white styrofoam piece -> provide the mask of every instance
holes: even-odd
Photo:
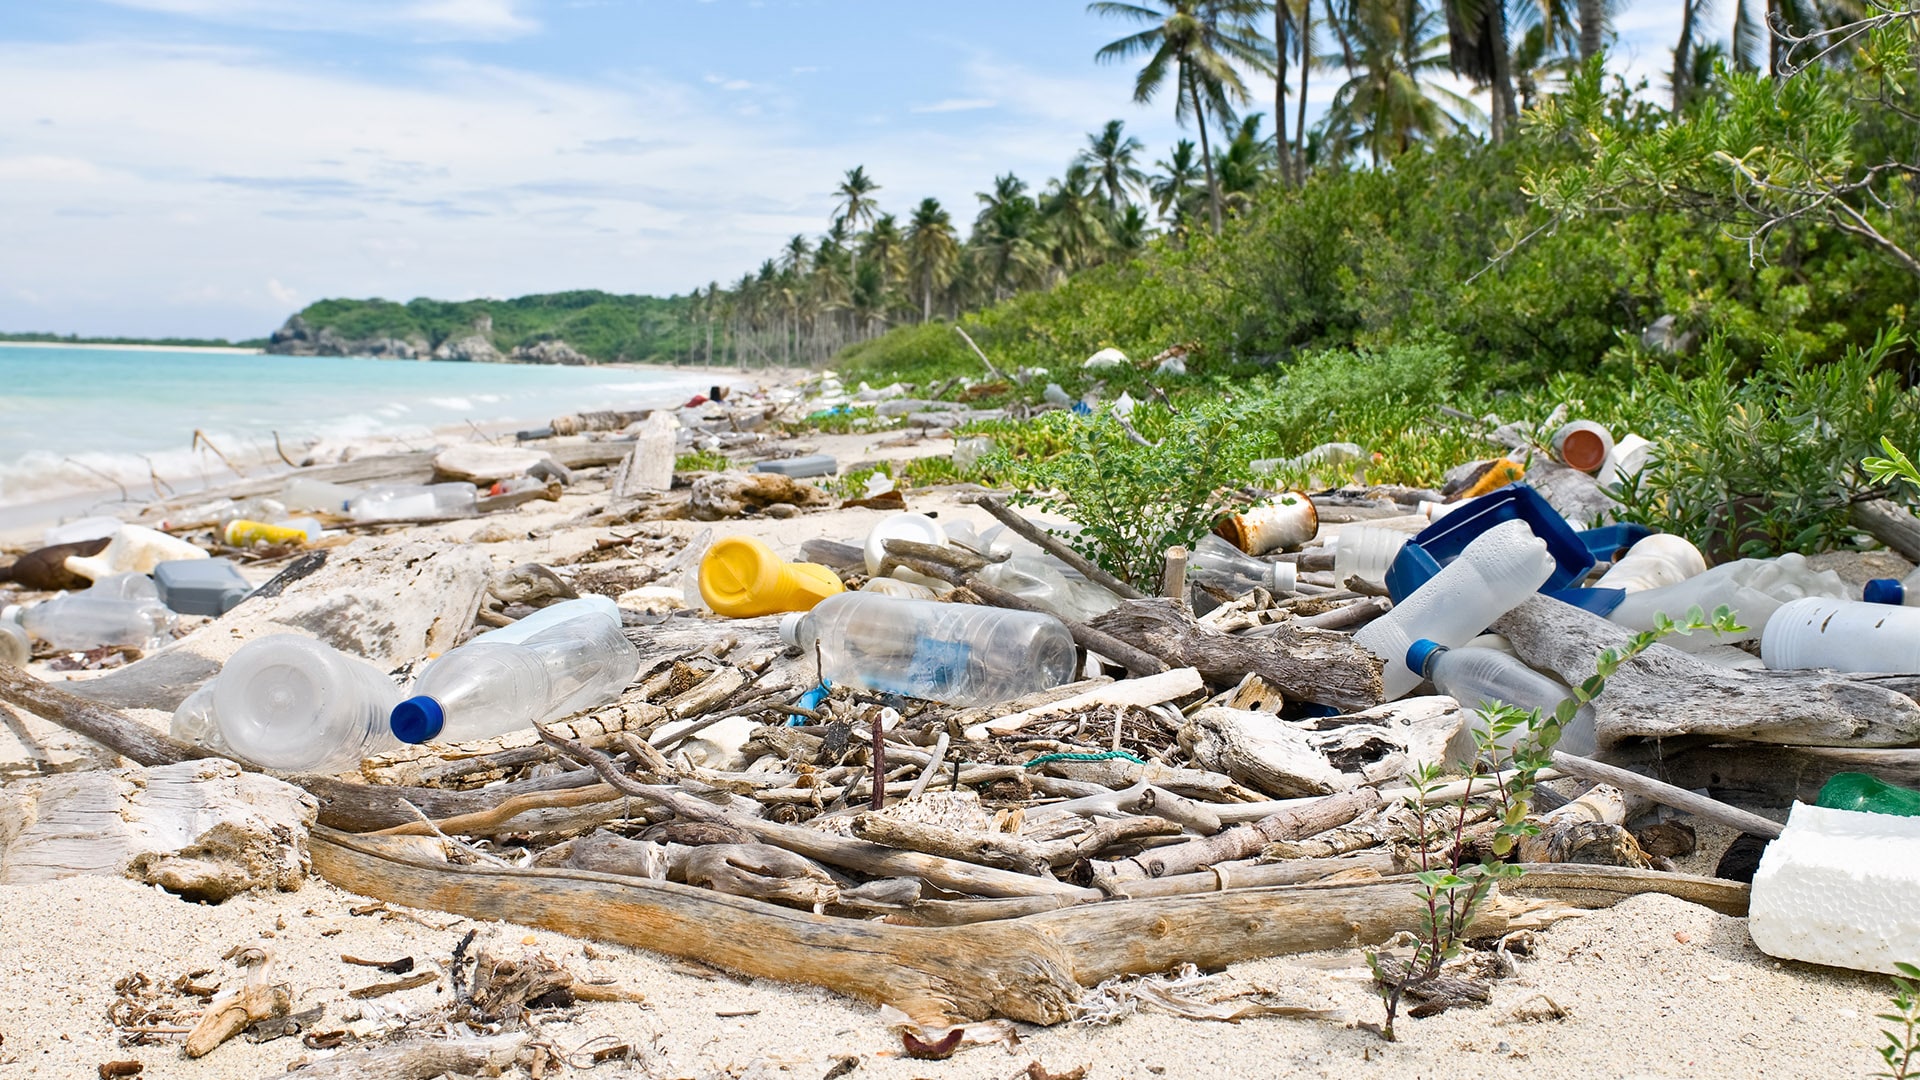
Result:
[[[1897,973],[1894,963],[1920,959],[1920,818],[1876,814],[1795,804],[1783,834],[1768,845],[1752,883],[1749,928],[1756,947],[1772,956],[1858,970]]]

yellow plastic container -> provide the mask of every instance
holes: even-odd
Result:
[[[1526,473],[1524,467],[1510,459],[1503,458],[1496,461],[1476,483],[1458,496],[1460,500],[1470,499],[1486,494],[1522,479]]]
[[[810,610],[822,600],[845,590],[841,580],[830,568],[819,564],[786,562],[763,543],[746,537],[727,537],[712,544],[702,562],[698,574],[702,598],[719,615],[741,618]]]
[[[292,543],[303,544],[309,539],[305,530],[298,528],[242,519],[237,519],[227,524],[224,530],[224,540],[231,547],[246,547],[258,544],[267,545]]]

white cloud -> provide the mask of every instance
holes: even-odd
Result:
[[[909,111],[915,113],[943,113],[971,111],[994,108],[999,103],[994,100],[986,98],[949,98],[929,104],[910,107]]]
[[[538,31],[540,23],[520,13],[521,0],[415,0],[409,4],[400,0],[293,0],[105,0],[116,5],[228,25],[290,31],[365,34],[408,33],[425,40],[502,40]]]
[[[285,307],[290,308],[295,306],[299,296],[297,291],[285,285],[276,278],[269,278],[266,284],[267,294],[275,301]]]

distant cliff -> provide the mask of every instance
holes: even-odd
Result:
[[[286,355],[359,356],[400,359],[581,364],[618,361],[669,362],[687,359],[695,339],[689,298],[616,295],[589,290],[498,300],[454,302],[419,299],[403,304],[382,300],[322,300],[292,316],[270,337],[266,351]]]

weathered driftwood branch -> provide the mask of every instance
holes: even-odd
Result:
[[[1091,627],[1177,665],[1197,668],[1210,683],[1232,685],[1252,671],[1288,696],[1348,709],[1366,708],[1382,700],[1381,662],[1345,635],[1332,632],[1297,628],[1282,622],[1272,636],[1246,637],[1223,634],[1201,626],[1174,604],[1161,599],[1126,603],[1095,620]]]
[[[305,1080],[417,1080],[444,1075],[495,1075],[509,1067],[533,1036],[520,1034],[489,1037],[421,1040],[390,1047],[348,1051],[318,1062],[293,1074]],[[291,1074],[277,1071],[264,1080],[281,1080]]]
[[[1750,886],[1722,879],[1623,867],[1564,864],[1526,864],[1522,877],[1503,883],[1503,893],[1554,898],[1582,907],[1605,908],[1637,894],[1658,893],[1677,897],[1728,915],[1743,917],[1747,915]]]
[[[1920,563],[1920,519],[1896,504],[1884,499],[1878,499],[1854,503],[1849,513],[1854,524],[1909,560]]]
[[[1776,822],[1660,781],[1610,765],[1558,751],[1552,753],[1553,764],[1564,772],[1635,793],[1659,803],[1728,825],[1743,832],[1772,839],[1781,835],[1782,826]]]
[[[144,766],[166,765],[194,759],[222,756],[211,751],[173,739],[131,719],[111,706],[77,696],[38,680],[21,669],[0,664],[0,701],[17,707],[82,736]]]
[[[863,1000],[895,1005],[920,1024],[941,1026],[998,1015],[1048,1025],[1066,1020],[1081,988],[1118,975],[1160,972],[1186,961],[1211,969],[1248,959],[1376,942],[1419,924],[1419,898],[1405,877],[1364,884],[1235,890],[1226,894],[1098,904],[954,928],[906,927],[817,915],[679,885],[563,869],[523,870],[432,863],[393,847],[395,839],[353,836],[322,828],[313,837],[315,866],[328,880],[349,891],[395,903],[486,919],[500,919],[694,959],[752,976],[811,983]],[[1568,913],[1560,904],[1494,897],[1470,932],[1479,937],[1547,924]]]
[[[1839,771],[1865,772],[1900,786],[1920,787],[1920,750],[1861,750],[1745,744],[1723,744],[1666,756],[1648,766],[1666,781],[1684,789],[1711,789],[1722,797],[1764,806],[1786,806],[1795,801],[1813,803],[1826,780]]]
[[[856,837],[888,847],[923,853],[1030,875],[1047,875],[1051,864],[1047,851],[1038,843],[1005,833],[964,833],[934,825],[867,813],[854,819],[852,829]]]
[[[1110,574],[1055,537],[1038,527],[994,497],[982,494],[967,500],[982,508],[1016,534],[1028,540],[1076,570],[1089,580],[1126,600],[1144,599],[1146,594]]]
[[[1181,668],[1143,677],[1104,685],[1053,703],[1007,714],[966,729],[968,739],[981,740],[993,735],[1009,735],[1044,717],[1105,706],[1150,706],[1181,698],[1205,689],[1199,672],[1191,668]]]
[[[1381,803],[1379,793],[1369,787],[1329,796],[1273,815],[1258,822],[1229,829],[1215,835],[1153,850],[1132,858],[1094,866],[1096,883],[1125,882],[1189,873],[1206,866],[1247,858],[1260,852],[1268,843],[1310,836],[1344,824]]]
[[[1765,742],[1856,747],[1909,745],[1920,741],[1920,705],[1893,690],[1831,673],[1804,671],[1739,671],[1723,668],[1664,645],[1655,645],[1622,665],[1607,681],[1606,691],[1593,702],[1600,745],[1606,747],[1632,737],[1657,738],[1692,733]],[[1573,686],[1595,674],[1597,657],[1606,649],[1623,649],[1631,635],[1627,630],[1588,612],[1537,594],[1499,620],[1493,629],[1507,637],[1523,661],[1552,672]]]

